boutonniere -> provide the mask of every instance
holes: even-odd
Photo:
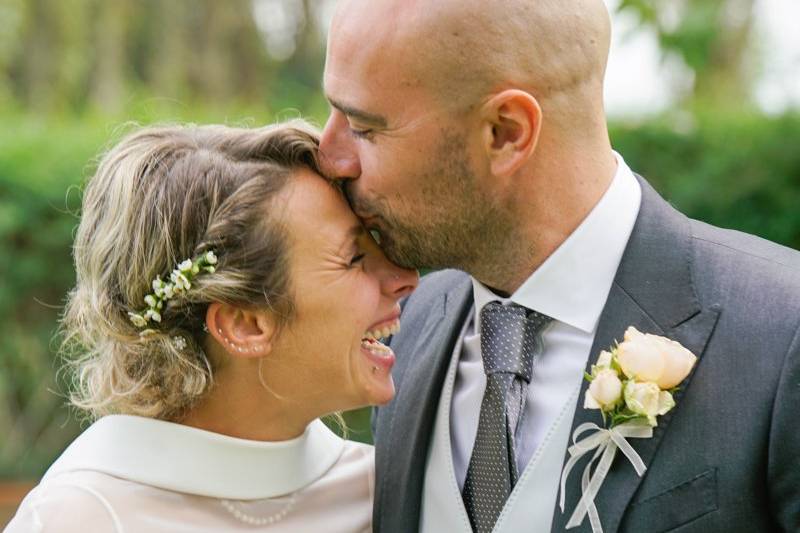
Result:
[[[593,423],[582,424],[573,433],[573,444],[568,450],[570,457],[562,472],[560,487],[560,508],[564,513],[566,480],[575,464],[586,454],[594,452],[582,475],[582,496],[565,528],[569,529],[579,526],[588,514],[593,533],[603,533],[594,501],[618,450],[622,451],[641,478],[647,468],[638,454],[628,442],[627,438],[650,438],[657,423],[657,417],[670,411],[675,405],[673,394],[678,386],[690,373],[697,359],[694,354],[678,343],[664,337],[642,333],[630,326],[624,334],[624,340],[609,351],[602,351],[586,378],[590,383],[584,401],[584,408],[600,410],[605,428]],[[582,434],[592,432],[588,437],[580,439]]]

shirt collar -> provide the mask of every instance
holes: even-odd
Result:
[[[331,431],[319,420],[312,422],[301,436],[291,440],[278,442],[253,441],[235,438],[187,426],[148,418],[124,415],[110,415],[98,420],[73,442],[45,474],[46,478],[69,471],[92,470],[163,489],[209,497],[245,500],[271,498],[300,490],[325,474],[338,460],[344,449],[344,441]]]
[[[595,330],[606,301],[618,267],[637,217],[641,201],[641,187],[630,169],[616,151],[617,170],[611,184],[600,200],[579,226],[573,232],[519,288],[510,298],[501,298],[476,279],[472,277],[475,306],[475,316],[476,332],[480,327],[479,316],[483,306],[492,301],[513,302],[589,333]]]

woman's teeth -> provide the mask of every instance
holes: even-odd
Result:
[[[366,349],[376,355],[383,356],[387,356],[393,353],[391,349],[378,341],[374,339],[363,339],[361,343],[362,348]]]
[[[396,320],[380,328],[371,330],[366,332],[363,339],[380,339],[387,338],[399,332],[400,330],[400,320]]]

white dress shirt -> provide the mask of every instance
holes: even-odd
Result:
[[[527,390],[527,399],[516,441],[518,470],[521,474],[567,402],[574,401],[574,389],[580,384],[600,317],[621,259],[637,217],[641,201],[641,187],[622,157],[616,154],[617,171],[611,184],[601,199],[580,225],[520,287],[510,298],[502,298],[473,278],[474,312],[470,314],[453,356],[459,358],[450,414],[450,431],[454,470],[458,485],[462,490],[477,431],[480,409],[486,384],[480,345],[480,311],[489,301],[513,302],[553,318],[553,322],[546,328],[542,336],[544,349],[535,359],[532,380]]]
[[[178,424],[134,416],[115,415],[101,418],[76,439],[50,468],[39,485],[26,496],[5,533],[57,532],[62,533],[180,532],[209,533],[247,531],[289,532],[316,531],[349,533],[371,531],[374,456],[372,447],[340,439],[318,420],[309,425],[303,435],[293,440],[278,442],[263,442],[238,439]]]

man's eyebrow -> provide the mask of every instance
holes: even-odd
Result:
[[[387,120],[383,116],[367,112],[347,105],[329,98],[330,105],[345,115],[353,118],[363,123],[380,127],[387,127]]]

